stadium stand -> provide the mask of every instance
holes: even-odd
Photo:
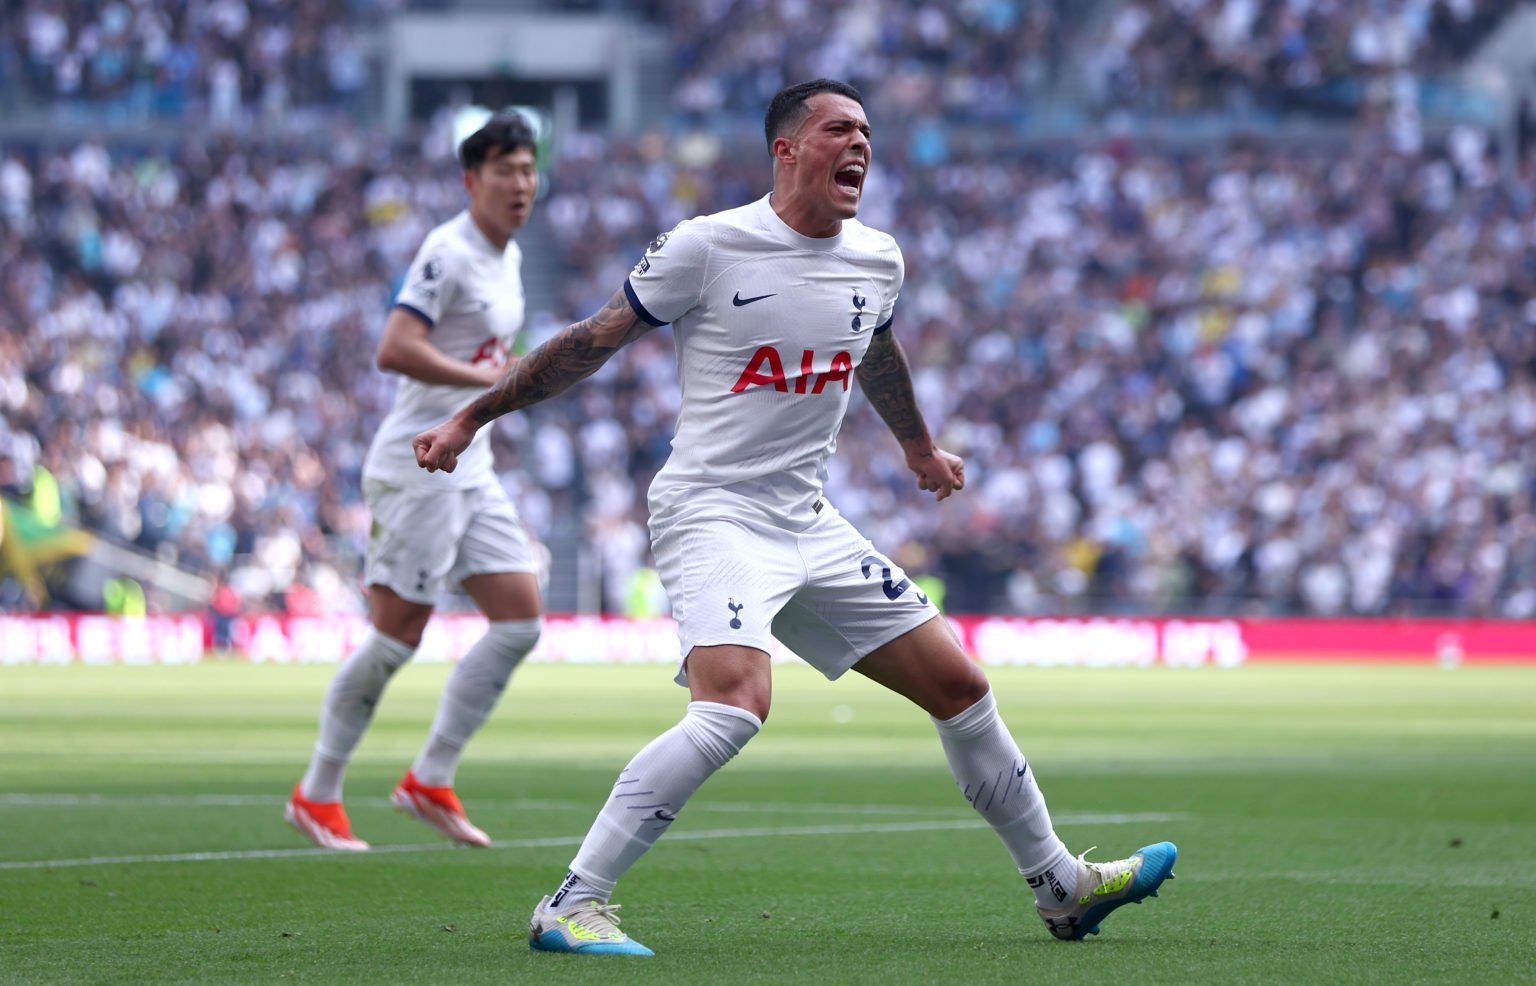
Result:
[[[1188,149],[1097,137],[1053,147],[1016,143],[943,100],[947,88],[1013,99],[1047,87],[1055,69],[998,77],[988,68],[1050,58],[1050,32],[1093,38],[1057,4],[961,4],[942,42],[976,57],[938,63],[929,6],[849,4],[840,24],[879,9],[888,28],[856,53],[861,71],[899,70],[873,104],[877,159],[861,218],[898,235],[909,271],[896,328],[913,359],[920,401],[942,442],[967,456],[974,487],[937,510],[922,506],[881,423],[856,399],[834,462],[830,491],[845,513],[907,568],[942,576],[952,612],[1087,612],[1536,615],[1536,301],[1536,157],[1507,155],[1479,129],[1459,127],[1405,145],[1379,116],[1357,114],[1346,141],[1306,146],[1242,137]],[[215,578],[250,610],[294,605],[355,612],[368,519],[357,489],[362,456],[393,382],[372,367],[372,352],[395,281],[423,232],[459,207],[458,179],[439,136],[337,125],[317,144],[294,138],[121,141],[90,133],[0,145],[0,473],[21,493],[40,466],[58,479],[64,511],[94,532]],[[722,9],[780,21],[805,75],[836,70],[845,54],[832,43],[795,47],[795,3],[678,5],[679,135],[564,134],[531,238],[561,261],[528,330],[533,341],[602,304],[658,229],[764,192],[761,136],[748,126],[687,131],[687,121],[760,101],[770,56],[717,44]],[[658,332],[569,396],[498,424],[498,459],[532,528],[545,533],[570,516],[599,557],[604,608],[622,611],[633,573],[646,564],[644,487],[665,456],[675,401],[670,344]],[[38,86],[34,23],[62,8],[67,48],[114,16],[93,5],[31,3],[3,31]],[[1101,5],[1099,26],[1143,8],[1158,12],[1142,33],[1184,15],[1214,23],[1217,5]],[[1371,4],[1329,4],[1325,22],[1348,35],[1376,16]],[[1482,30],[1486,5],[1408,5],[1432,18],[1460,15],[1467,35]],[[347,98],[322,73],[287,97],[342,106]],[[327,5],[298,5],[308,32],[346,31]],[[905,101],[943,111],[944,120],[880,113]],[[1256,17],[1244,33],[1290,51],[1272,24]],[[29,96],[92,103],[99,90],[86,88]],[[1283,96],[1282,70],[1245,82]],[[1179,83],[1143,73],[1171,106]],[[1456,34],[1434,57],[1454,60],[1469,44]],[[181,34],[216,49],[219,32]],[[270,4],[244,7],[255,24]]]
[[[276,118],[294,110],[321,107],[329,111],[353,110],[364,97],[369,80],[367,54],[355,25],[405,6],[400,0],[348,0],[342,4],[317,0],[214,0],[204,3],[181,0],[86,2],[79,0],[20,0],[0,13],[0,66],[0,79],[17,103],[45,106],[63,120],[176,121],[200,120],[227,126],[254,117]]]
[[[1094,33],[1084,76],[1100,105],[1163,112],[1241,105],[1349,114],[1361,104],[1373,83],[1434,76],[1454,69],[1494,27],[1511,6],[1499,0],[1408,0],[1396,3],[1348,0],[1264,4],[1253,0],[1131,0],[1118,5]]]

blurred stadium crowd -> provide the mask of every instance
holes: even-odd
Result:
[[[405,7],[404,0],[84,0],[14,0],[0,14],[0,90],[12,104],[24,98],[49,101],[61,116],[111,120],[200,118],[216,124],[237,122],[250,114],[276,118],[297,110],[342,108],[363,98],[369,80],[363,47],[354,24]]]
[[[1341,109],[1357,106],[1370,82],[1447,67],[1468,53],[1512,5],[1506,0],[1129,0],[1116,4],[1039,0],[851,0],[827,15],[807,0],[690,0],[670,4],[585,0],[562,5],[568,9],[663,7],[669,15],[678,77],[674,106],[683,117],[759,111],[786,78],[843,77],[877,80],[896,103],[949,120],[994,119],[1029,111],[1067,73],[1099,106],[1158,111],[1229,105],[1288,105]],[[366,46],[357,27],[412,7],[448,7],[452,3],[400,0],[17,0],[0,13],[0,94],[48,100],[62,111],[117,118],[187,119],[189,115],[226,123],[250,116],[276,118],[297,110],[345,108],[363,99],[369,81]],[[1092,56],[1079,65],[1063,66],[1061,58],[1075,40]]]
[[[863,41],[801,35],[807,5],[797,0],[679,4],[680,110],[685,117],[760,107],[783,76],[834,73],[886,79],[869,93],[877,154],[861,218],[898,236],[909,271],[895,326],[913,363],[920,402],[942,444],[967,456],[972,487],[937,510],[917,494],[880,420],[856,398],[833,464],[831,493],[843,511],[908,569],[941,577],[949,611],[1536,615],[1536,156],[1502,167],[1494,146],[1474,128],[1409,142],[1366,111],[1344,143],[1281,146],[1255,137],[1186,151],[1110,139],[1042,151],[936,121],[1038,93],[1064,3],[960,2],[948,18],[926,4],[896,4]],[[0,487],[23,492],[39,464],[58,479],[67,507],[87,528],[226,579],[247,605],[354,610],[369,520],[358,490],[363,454],[394,386],[371,362],[392,289],[424,232],[462,207],[462,192],[446,139],[436,130],[394,138],[334,128],[324,143],[190,139],[173,148],[78,143],[0,151]],[[498,463],[535,532],[576,511],[603,562],[606,606],[623,609],[633,573],[648,564],[643,493],[666,454],[677,402],[670,339],[651,334],[564,398],[497,423]],[[561,269],[554,308],[534,315],[531,343],[602,305],[658,230],[766,192],[767,156],[751,128],[637,135],[564,134],[538,221]],[[1445,17],[1472,30],[1487,4],[1292,3],[1293,24],[1259,3],[1125,3],[1101,29],[1120,39],[1114,71],[1139,73],[1138,98],[1175,102],[1187,72],[1237,72],[1245,86],[1274,94],[1305,73],[1349,72],[1367,30],[1391,35],[1404,58],[1419,59]],[[102,27],[95,5],[27,2],[5,28],[14,48],[40,10],[63,11],[70,40]],[[1160,76],[1166,46],[1142,43],[1160,30],[1204,39]],[[309,31],[324,34],[332,5],[301,5]],[[305,98],[344,100],[346,93],[318,85]],[[115,4],[135,24],[145,4]],[[269,4],[240,5],[254,23]]]
[[[1486,0],[1306,0],[1280,3],[1257,0],[1135,0],[1119,5],[1096,34],[1095,56],[1084,75],[1101,103],[1144,110],[1174,110],[1229,106],[1297,107],[1325,111],[1347,111],[1368,97],[1370,89],[1415,83],[1417,76],[1449,68],[1466,56],[1508,10],[1509,3]]]
[[[784,78],[851,75],[874,80],[909,110],[954,120],[1007,118],[1032,112],[1064,79],[1099,108],[1180,111],[1237,106],[1347,111],[1361,104],[1376,83],[1401,84],[1463,58],[1511,7],[1500,0],[1129,0],[1116,4],[1087,4],[1065,0],[961,0],[946,4],[906,0],[843,4],[832,29],[807,0],[715,0],[678,4],[674,21],[680,78],[675,100],[683,113],[705,115],[721,110],[755,111],[769,100]],[[1062,64],[1068,49],[1086,53],[1080,64]]]

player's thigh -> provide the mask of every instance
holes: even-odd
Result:
[[[695,648],[723,646],[770,652],[773,618],[780,608],[804,584],[805,572],[792,535],[767,525],[756,525],[735,520],[681,519],[656,536],[653,546],[659,576],[670,599],[679,634],[681,664],[677,678],[679,684],[689,684],[687,657]]]
[[[831,679],[836,679],[872,651],[939,616],[935,607],[904,573],[834,510],[829,506],[815,524],[799,536],[800,549],[810,572],[808,582],[781,610],[773,625],[773,633],[790,650]]]
[[[751,712],[762,722],[766,722],[771,703],[771,665],[769,653],[760,649],[729,645],[693,647],[685,659],[687,682],[692,700],[730,705]]]
[[[990,686],[980,667],[966,655],[954,633],[942,616],[937,617],[879,646],[854,664],[853,670],[907,698],[938,719],[948,719],[958,715],[985,696]]]
[[[373,517],[364,580],[370,586],[385,586],[403,601],[429,607],[434,605],[457,560],[460,541],[469,518],[468,496],[461,492],[395,487],[368,480],[363,487]]]
[[[487,617],[494,621],[529,620],[538,618],[541,613],[540,595],[537,575],[527,572],[492,572],[468,576],[462,582],[464,590]]]

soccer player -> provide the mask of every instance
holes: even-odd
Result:
[[[364,467],[364,490],[374,519],[366,566],[372,631],[339,668],[325,696],[312,760],[284,810],[287,821],[322,848],[363,851],[369,844],[353,835],[341,802],[344,771],[390,678],[416,651],[445,580],[458,583],[490,621],[487,631],[451,670],[426,745],[390,795],[393,804],[461,844],[488,846],[491,839],[468,820],[453,787],[456,768],[465,745],[491,713],[515,668],[539,639],[542,626],[536,555],[514,507],[494,475],[489,436],[470,434],[456,473],[425,474],[415,465],[411,437],[498,380],[524,316],[520,250],[513,237],[530,216],[538,186],[535,135],[524,117],[514,114],[493,118],[461,143],[459,154],[469,208],[430,232],[415,257],[385,324],[377,355],[378,367],[403,375],[392,409],[375,434]]]
[[[965,486],[962,460],[936,447],[915,404],[908,364],[891,328],[904,264],[894,240],[855,219],[871,158],[870,130],[857,90],[824,78],[791,86],[771,100],[764,127],[774,166],[772,193],[750,205],[686,222],[657,239],[600,313],[557,334],[505,373],[495,387],[414,442],[417,460],[428,471],[452,471],[475,430],[499,415],[553,396],[596,370],[620,347],[662,323],[674,325],[682,400],[672,454],[649,490],[650,527],[656,561],[678,621],[682,658],[677,678],[692,698],[681,721],[641,750],[624,768],[559,887],[534,910],[528,938],[533,949],[590,954],[653,954],[619,929],[611,894],[621,877],[673,822],[689,797],[759,731],[770,707],[770,633],[832,680],[851,668],[912,701],[930,715],[964,798],[992,825],[1035,894],[1038,911],[1056,938],[1081,939],[1117,906],[1146,898],[1170,875],[1177,849],[1163,841],[1116,862],[1090,863],[1070,853],[1056,834],[1033,772],[1000,718],[985,674],[964,652],[934,607],[893,562],[859,534],[823,495],[823,483],[854,378],[895,436],[919,487],[941,501]]]

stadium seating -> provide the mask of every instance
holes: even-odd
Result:
[[[1148,611],[1536,615],[1536,458],[1535,203],[1529,193],[1536,157],[1501,170],[1495,147],[1469,127],[1404,146],[1381,121],[1363,115],[1348,146],[1228,141],[1189,151],[1103,140],[1043,151],[874,110],[876,163],[861,217],[898,235],[909,270],[895,328],[913,361],[919,398],[940,441],[970,460],[971,489],[938,509],[921,502],[878,418],[856,398],[832,467],[831,495],[899,564],[943,578],[953,612]],[[66,509],[89,529],[224,579],[248,608],[281,607],[291,586],[325,611],[355,611],[369,520],[358,490],[362,456],[394,384],[371,361],[393,284],[425,230],[458,209],[463,195],[451,160],[421,153],[431,142],[338,126],[318,145],[294,139],[121,144],[84,137],[0,148],[0,474],[16,492],[40,464],[58,478]],[[599,307],[659,229],[767,191],[762,136],[746,126],[672,142],[657,135],[566,135],[532,235],[561,262],[528,331],[535,340]],[[621,610],[632,572],[646,563],[644,487],[664,458],[677,401],[670,343],[657,332],[568,396],[497,425],[498,462],[535,531],[574,515],[600,558],[606,606]],[[697,111],[761,100],[761,72],[721,70],[703,5],[679,7],[679,127]],[[921,64],[929,32],[916,5],[901,10],[880,42],[904,64]],[[980,14],[948,25],[982,50],[1006,32]],[[701,77],[740,94],[693,104]],[[1058,4],[1027,4],[1017,16],[1056,24]]]

